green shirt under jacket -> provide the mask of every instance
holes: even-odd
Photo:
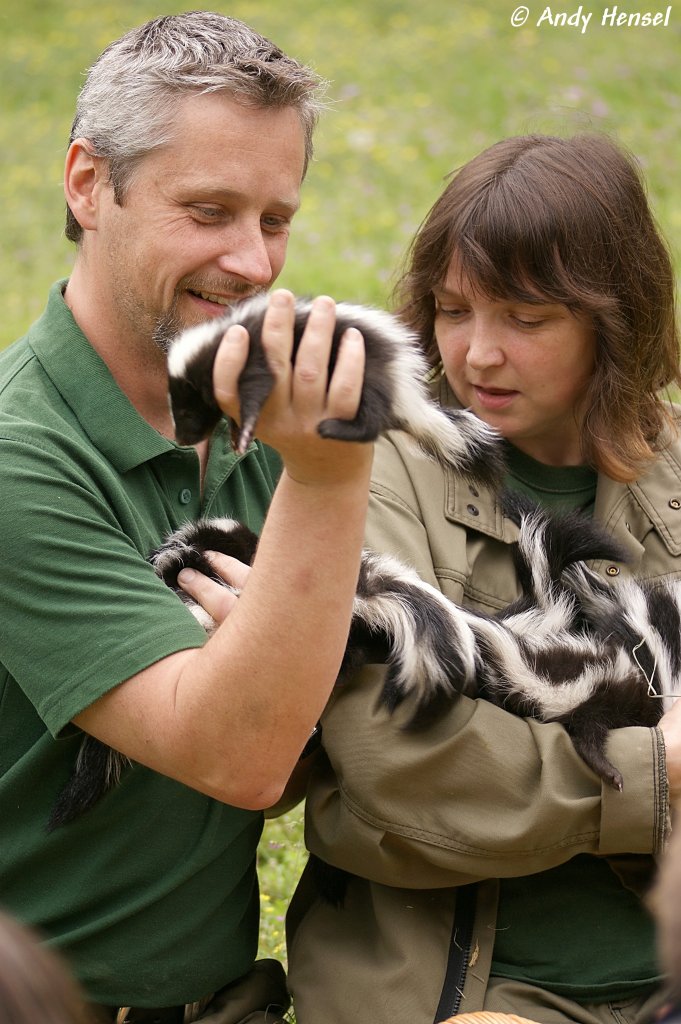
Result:
[[[247,971],[257,949],[258,905],[255,853],[262,826],[261,814],[229,807],[140,765],[125,770],[121,783],[83,817],[48,834],[45,827],[53,802],[73,767],[83,737],[70,720],[100,696],[163,657],[204,643],[205,633],[179,599],[156,576],[146,559],[167,532],[198,516],[231,515],[259,532],[278,474],[277,454],[254,443],[240,459],[231,452],[225,422],[214,435],[202,493],[197,452],[166,440],[137,413],[72,318],[64,302],[61,283],[53,287],[45,313],[25,337],[0,355],[0,492],[2,496],[0,614],[0,905],[37,927],[66,955],[93,1002],[116,1005],[164,1005],[194,1001]]]
[[[391,716],[379,702],[385,671],[371,665],[336,690],[322,718],[324,751],[311,778],[306,805],[306,842],[320,859],[353,874],[341,909],[320,900],[309,871],[304,873],[287,918],[289,980],[298,1024],[357,1024],[432,1024],[455,1013],[483,1010],[497,932],[510,923],[497,917],[500,879],[556,878],[559,899],[539,909],[562,936],[564,918],[590,909],[585,927],[597,928],[614,892],[629,902],[653,856],[662,851],[670,822],[662,731],[635,726],[611,731],[606,754],[624,775],[623,793],[602,782],[579,758],[563,726],[517,717],[485,700],[460,697],[426,730],[404,730],[411,709],[402,707]],[[396,432],[376,445],[366,541],[369,548],[398,556],[453,602],[494,614],[520,594],[511,547],[518,534],[491,491],[475,487],[419,455],[405,436]],[[625,564],[599,560],[592,568],[613,587],[630,572],[650,580],[681,577],[681,439],[672,440],[636,483],[620,484],[599,475],[593,516],[621,543],[630,560]],[[599,979],[591,964],[588,977],[559,977],[573,997],[598,1000],[599,984],[603,1002],[632,980],[636,990],[650,980],[650,947],[642,949],[634,978],[621,978],[615,950],[604,948]],[[531,980],[570,968],[558,951],[559,961],[529,971]],[[571,863],[577,870],[586,900],[573,900],[567,884]],[[444,378],[434,388],[444,406],[454,401]],[[603,888],[595,871],[578,871],[586,861],[600,866],[609,884]],[[521,976],[516,962],[507,973]],[[469,896],[476,893],[474,918]],[[642,934],[635,922],[633,942]]]

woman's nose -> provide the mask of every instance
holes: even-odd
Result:
[[[474,369],[481,369],[502,364],[504,356],[500,340],[491,326],[483,320],[477,320],[471,324],[466,359],[467,363]]]

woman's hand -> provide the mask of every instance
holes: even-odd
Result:
[[[677,700],[661,719],[659,725],[663,735],[665,747],[667,776],[671,802],[678,805],[681,800],[681,700]]]

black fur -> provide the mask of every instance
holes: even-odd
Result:
[[[430,400],[423,380],[429,368],[412,334],[397,319],[380,310],[338,302],[329,371],[333,371],[342,335],[352,325],[363,333],[366,355],[364,382],[358,413],[353,420],[326,419],[317,428],[323,437],[362,442],[372,441],[389,428],[408,432],[428,456],[483,484],[498,484],[503,472],[503,449],[497,433],[468,411],[444,410]],[[228,315],[187,330],[172,343],[168,357],[170,403],[178,442],[192,445],[207,435],[223,415],[213,396],[212,375],[216,353],[226,329],[233,324],[241,324],[248,330],[250,342],[248,360],[239,380],[241,429],[233,429],[234,446],[243,453],[252,439],[259,414],[272,388],[273,380],[260,338],[269,296],[261,294],[233,306]],[[297,299],[295,310],[294,357],[312,305],[308,300]]]
[[[70,778],[59,794],[51,812],[47,828],[51,831],[74,820],[92,808],[108,790],[114,787],[120,780],[121,772],[132,763],[128,758],[97,740],[91,736],[86,736],[82,741],[78,757]]]
[[[482,697],[518,715],[562,723],[585,762],[607,783],[622,789],[622,774],[604,756],[608,730],[629,725],[655,726],[663,711],[662,694],[677,694],[681,685],[681,583],[670,581],[656,588],[630,579],[611,587],[586,566],[585,559],[625,560],[616,542],[593,523],[577,515],[557,517],[508,496],[505,512],[520,523],[516,562],[524,593],[511,605],[494,617],[457,606],[395,559],[366,551],[362,560],[352,622],[340,679],[369,662],[388,665],[381,702],[391,713],[406,701],[411,709],[407,728],[424,728],[462,693]],[[251,563],[258,540],[245,526],[230,520],[211,520],[188,524],[169,537],[150,559],[160,577],[177,592],[209,630],[215,626],[193,600],[177,588],[177,571],[189,564],[218,578],[202,554],[212,548]],[[72,781],[59,798],[48,827],[54,828],[76,818],[113,785],[127,760],[87,736]]]
[[[558,521],[519,500],[508,500],[506,510],[521,526],[516,562],[524,595],[497,616],[486,616],[455,606],[397,560],[365,551],[341,678],[369,662],[388,665],[381,701],[391,712],[407,700],[411,707],[410,728],[424,727],[461,693],[481,696],[522,715],[563,723],[584,759],[607,781],[621,788],[622,777],[603,755],[608,728],[629,724],[651,724],[659,718],[661,702],[648,697],[648,688],[674,693],[681,673],[680,597],[672,584],[655,591],[631,581],[620,595],[586,567],[584,559],[620,557],[611,540],[587,521],[566,516]],[[364,442],[391,428],[407,431],[429,457],[482,483],[498,483],[504,469],[499,436],[469,412],[442,410],[430,400],[422,381],[427,367],[413,336],[396,319],[381,311],[340,303],[330,366],[332,370],[343,331],[354,325],[364,334],[367,361],[360,409],[354,421],[326,420],[318,427],[323,436]],[[262,294],[234,307],[228,316],[185,331],[171,347],[168,362],[170,401],[179,441],[190,444],[207,435],[222,415],[212,393],[212,368],[219,343],[228,325],[243,323],[251,340],[248,363],[239,382],[242,426],[235,444],[245,452],[272,384],[260,337],[268,299]],[[250,563],[258,540],[245,527],[230,520],[212,520],[183,526],[149,557],[157,572],[179,595],[210,633],[216,624],[177,586],[177,572],[186,564],[218,579],[202,552],[215,548]],[[86,736],[73,776],[57,800],[47,828],[61,827],[91,807],[115,782],[129,760]],[[306,300],[296,300],[295,347],[299,344],[311,305]]]
[[[235,521],[226,519],[198,520],[177,530],[149,557],[159,577],[190,607],[209,632],[215,626],[207,615],[201,615],[201,609],[178,584],[177,576],[183,567],[196,569],[223,585],[228,586],[216,573],[204,553],[212,550],[231,555],[249,565],[255,553],[258,538],[247,527]],[[51,812],[47,827],[49,832],[74,820],[93,806],[119,781],[122,770],[131,764],[129,759],[91,736],[85,736],[71,776],[57,798]]]

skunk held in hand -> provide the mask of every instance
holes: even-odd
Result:
[[[500,439],[494,430],[468,411],[444,410],[430,400],[423,380],[430,369],[413,336],[398,319],[380,310],[341,302],[336,305],[336,320],[329,370],[331,376],[342,336],[349,327],[356,327],[364,337],[366,357],[364,383],[358,412],[354,420],[326,419],[317,428],[323,437],[349,441],[373,441],[386,430],[395,429],[409,433],[427,456],[481,483],[498,484],[503,466]],[[246,327],[250,340],[248,360],[239,380],[241,426],[236,443],[237,452],[243,453],[253,437],[259,413],[274,384],[266,359],[261,339],[263,322],[269,299],[264,292],[233,306],[227,315],[186,330],[173,341],[168,354],[169,393],[177,440],[182,444],[194,444],[207,435],[223,415],[213,395],[212,372],[217,350],[226,330],[235,323]],[[312,305],[308,300],[298,299],[295,305],[294,358]]]
[[[503,511],[520,525],[514,556],[523,595],[495,616],[455,605],[396,558],[367,551],[363,553],[349,636],[340,679],[369,662],[388,665],[381,701],[391,712],[403,703],[412,710],[408,728],[424,728],[461,694],[484,698],[520,716],[562,723],[579,753],[603,780],[622,789],[623,778],[603,753],[609,729],[632,725],[654,726],[681,686],[681,582],[671,580],[657,587],[629,578],[610,586],[585,564],[588,559],[625,560],[619,545],[595,523],[578,514],[555,515],[516,496],[505,495]],[[151,559],[159,575],[175,590],[178,570],[208,546],[250,563],[258,541],[245,527],[229,520],[210,520],[188,525],[170,538]],[[208,629],[215,626],[186,594],[183,598]]]
[[[607,783],[621,790],[623,776],[604,754],[609,729],[633,725],[654,726],[681,686],[681,582],[671,580],[657,587],[631,579],[610,586],[586,565],[586,559],[622,559],[622,553],[612,539],[590,521],[578,515],[556,516],[508,497],[505,511],[520,524],[515,554],[523,595],[494,617],[457,606],[396,559],[367,551],[363,555],[348,642],[340,679],[369,662],[388,665],[381,701],[391,713],[403,703],[412,710],[408,728],[424,728],[462,694],[486,699],[518,715],[563,724],[583,760]],[[258,539],[245,526],[226,518],[189,523],[171,535],[150,559],[158,575],[179,594],[209,633],[216,627],[209,615],[177,586],[177,573],[185,566],[197,568],[224,585],[204,557],[205,550],[219,550],[250,564]],[[61,826],[92,806],[116,781],[128,759],[86,736],[73,776],[54,807],[49,828]]]

